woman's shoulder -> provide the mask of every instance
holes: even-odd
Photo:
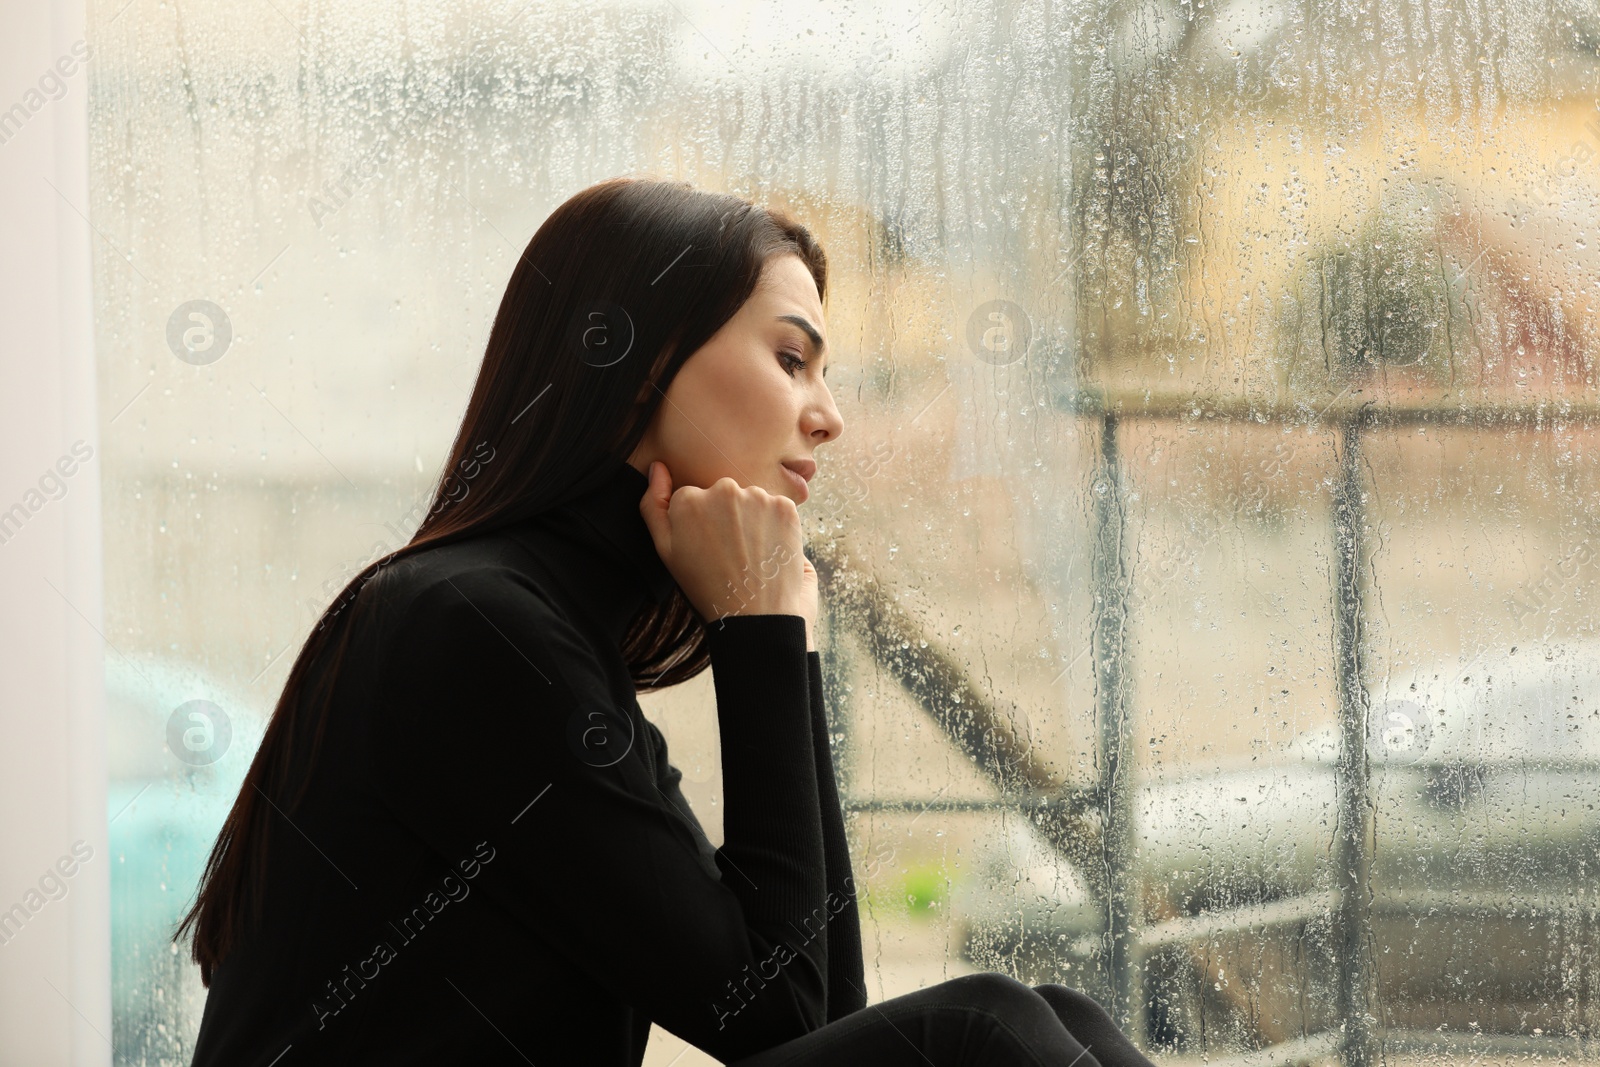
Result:
[[[491,533],[417,550],[379,568],[359,592],[381,631],[395,637],[439,635],[468,626],[509,624],[525,632],[532,627],[541,632],[571,628],[566,616],[536,567],[531,566],[525,550],[512,539]]]

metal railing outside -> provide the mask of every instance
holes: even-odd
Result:
[[[1063,399],[1060,407],[1099,425],[1092,538],[1093,660],[1098,698],[1100,775],[1090,788],[1075,788],[1049,774],[1016,727],[1017,711],[976,690],[956,661],[867,573],[851,564],[836,543],[814,546],[817,568],[827,590],[830,625],[850,632],[1002,794],[996,801],[858,799],[844,782],[844,807],[851,812],[1010,810],[1027,814],[1060,858],[1082,876],[1106,921],[1096,937],[1070,947],[1101,952],[1109,982],[1105,1006],[1120,1027],[1140,1041],[1147,1033],[1144,959],[1154,950],[1234,931],[1262,931],[1331,914],[1335,929],[1336,1027],[1208,1063],[1244,1066],[1314,1062],[1335,1054],[1345,1067],[1367,1067],[1380,1061],[1380,1051],[1578,1056],[1596,1052],[1590,1039],[1566,1036],[1385,1029],[1378,1047],[1373,922],[1380,915],[1463,907],[1461,892],[1440,893],[1436,899],[1374,900],[1371,880],[1374,824],[1367,733],[1367,653],[1362,626],[1371,594],[1361,480],[1361,448],[1364,434],[1425,424],[1518,427],[1532,431],[1600,421],[1600,405],[1559,401],[1440,405],[1426,400],[1362,401],[1359,390],[1349,387],[1320,406],[1271,406],[1244,398],[1223,401],[1084,388]],[[1126,495],[1119,449],[1119,428],[1128,420],[1232,420],[1325,425],[1337,438],[1338,471],[1331,502],[1333,649],[1339,718],[1338,823],[1332,869],[1349,874],[1334,886],[1271,901],[1146,923],[1138,909],[1140,874],[1132,859],[1134,781],[1122,764],[1132,745],[1129,695],[1131,583],[1126,557]],[[1465,903],[1511,908],[1509,895],[1490,892]]]

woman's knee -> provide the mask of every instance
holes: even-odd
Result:
[[[1056,1022],[1056,1011],[1032,986],[1009,976],[994,971],[958,977],[946,983],[948,995],[977,1012],[1028,1027],[1038,1026],[1041,1021]]]
[[[1100,1004],[1084,992],[1056,983],[1049,983],[1034,987],[1039,996],[1055,1011],[1063,1027],[1077,1039],[1101,1057],[1103,1062],[1144,1067],[1155,1067],[1152,1063],[1132,1042]]]
[[[992,1040],[998,1040],[1019,1053],[1032,1054],[1032,1062],[1058,1053],[1071,1054],[1061,1061],[1074,1060],[1078,1067],[1099,1067],[1099,1062],[1063,1024],[1061,1010],[1035,987],[1000,973],[988,972],[956,978],[946,983],[945,1000],[958,1000],[973,1024],[987,1027]]]
[[[1085,993],[1058,983],[1047,983],[1033,987],[1038,994],[1061,1013],[1064,1019],[1070,1016],[1076,1018],[1088,1017],[1110,1022],[1110,1017],[1098,1002]]]
[[[1019,1001],[1027,1001],[1036,997],[1033,987],[1013,977],[997,972],[983,972],[958,977],[945,983],[949,990],[958,991],[965,1001],[983,1007],[1000,1006]]]

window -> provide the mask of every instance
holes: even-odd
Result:
[[[456,425],[511,263],[546,213],[578,188],[620,172],[677,177],[793,210],[830,253],[831,386],[847,423],[804,510],[829,609],[823,645],[875,1001],[968,971],[995,970],[1090,991],[1153,1056],[1218,1060],[1269,1046],[1297,1063],[1593,1057],[1595,841],[1600,838],[1600,694],[1592,606],[1600,587],[1595,203],[1600,195],[1600,22],[1589,4],[1373,0],[923,5],[472,2],[438,6],[135,3],[91,20],[90,181],[104,496],[110,726],[114,1044],[118,1063],[184,1062],[204,998],[195,973],[167,942],[311,618],[365,562],[410,538]],[[720,822],[713,710],[706,678],[648,701],[708,827]],[[659,1030],[651,1062],[667,1063],[682,1044]]]

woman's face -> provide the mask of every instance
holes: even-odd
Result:
[[[804,481],[816,471],[815,449],[841,435],[843,423],[826,384],[826,332],[816,285],[800,257],[787,253],[768,258],[756,290],[728,322],[680,367],[629,463],[648,476],[651,461],[661,460],[670,471],[673,489],[687,484],[705,489],[723,477],[804,503],[809,493]]]

